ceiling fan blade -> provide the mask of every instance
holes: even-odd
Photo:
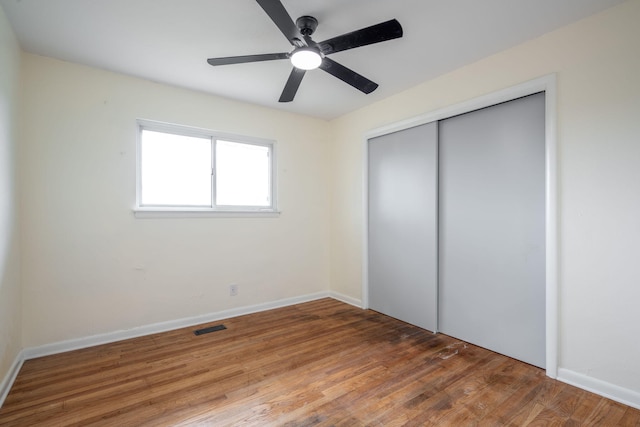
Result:
[[[322,51],[325,55],[380,42],[402,37],[403,33],[402,25],[395,19],[358,30],[317,43]]]
[[[256,0],[257,2],[263,9],[293,46],[293,40],[301,37],[299,30],[290,16],[282,4],[279,0]]]
[[[294,98],[296,94],[302,80],[305,74],[305,70],[303,70],[293,67],[292,71],[286,83],[283,91],[279,100],[279,102],[291,102]]]
[[[270,54],[264,54],[252,55],[238,56],[228,57],[214,58],[210,58],[206,61],[211,65],[214,66],[235,64],[244,63],[266,61],[272,60],[289,59],[289,53],[272,53]]]
[[[379,85],[350,69],[326,57],[325,56],[319,68],[336,77],[366,94],[373,92]]]

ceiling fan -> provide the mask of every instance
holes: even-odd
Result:
[[[328,55],[354,48],[402,37],[403,31],[399,22],[394,19],[332,38],[321,42],[315,42],[311,37],[318,25],[318,21],[313,16],[303,16],[297,19],[295,24],[280,0],[256,0],[284,35],[294,48],[289,52],[215,58],[208,59],[208,63],[213,66],[284,59],[290,59],[293,65],[292,71],[279,98],[279,102],[291,102],[294,98],[306,71],[319,68],[336,77],[366,94],[373,92],[379,85],[352,70],[327,57]]]

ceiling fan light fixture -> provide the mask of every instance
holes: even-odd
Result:
[[[292,54],[290,58],[293,66],[299,69],[306,70],[312,70],[317,68],[321,65],[322,61],[322,57],[319,51],[316,49],[308,47],[304,47],[296,49]]]

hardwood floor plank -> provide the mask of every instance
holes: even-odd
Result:
[[[464,426],[605,425],[640,426],[640,411],[547,378],[542,370],[445,335],[435,334],[375,312],[362,310],[328,298],[313,302],[222,320],[227,329],[197,337],[192,332],[211,323],[26,361],[0,411],[1,426],[181,426],[202,425],[229,426]]]
[[[640,411],[636,410],[632,408],[627,408],[622,418],[620,419],[619,424],[620,427],[636,427],[640,426]]]
[[[506,357],[490,359],[488,363],[473,371],[469,375],[462,378],[457,382],[450,385],[444,390],[449,398],[450,410],[428,414],[426,410],[411,419],[412,421],[438,425],[460,425],[474,419],[480,419],[496,406],[502,396],[510,391],[518,382],[520,371],[514,371],[513,367],[518,363]]]
[[[612,402],[607,399],[601,398],[592,412],[583,423],[586,426],[618,425],[625,414],[628,408],[625,406],[616,402]]]

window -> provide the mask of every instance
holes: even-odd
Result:
[[[137,212],[259,213],[275,212],[274,169],[274,155],[275,143],[272,141],[226,134],[181,126],[139,120],[138,157]]]

